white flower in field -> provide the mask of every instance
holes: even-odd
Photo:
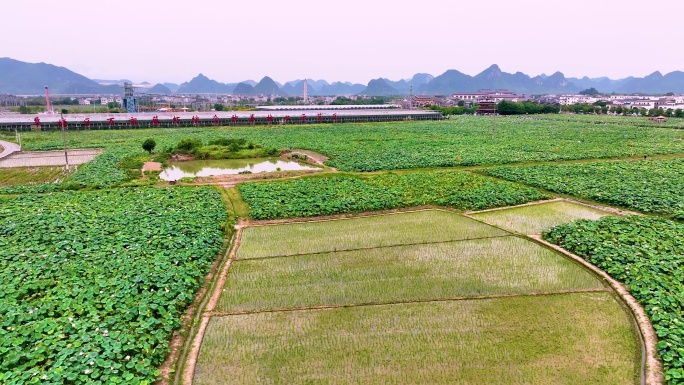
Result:
[[[29,310],[28,314],[29,312],[29,314],[33,314],[33,310]]]
[[[89,369],[87,369],[83,372],[86,374],[90,374],[91,372],[91,370]]]
[[[88,363],[92,366],[94,365],[94,361],[90,361],[92,362]]]
[[[47,375],[43,375],[41,378],[42,380],[46,380],[47,379]]]
[[[130,360],[131,356],[130,358],[130,355],[127,355],[125,358],[125,360]]]
[[[79,354],[79,356],[83,356],[84,352],[82,350]]]

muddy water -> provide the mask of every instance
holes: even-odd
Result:
[[[200,160],[176,163],[171,166],[164,169],[160,175],[160,179],[171,181],[178,180],[185,177],[195,177],[237,174],[248,171],[254,173],[295,170],[313,170],[317,167],[308,166],[292,161],[283,160],[278,158],[254,158],[251,159]]]

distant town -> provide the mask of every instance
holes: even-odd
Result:
[[[135,112],[177,112],[239,110],[251,109],[263,106],[318,106],[348,104],[367,105],[385,104],[389,107],[410,109],[419,108],[439,108],[462,107],[464,113],[476,113],[479,105],[483,103],[514,103],[529,102],[556,107],[556,112],[575,113],[587,113],[621,115],[655,115],[684,117],[684,95],[669,94],[657,96],[637,95],[596,94],[527,95],[505,90],[480,90],[476,92],[460,92],[449,95],[410,95],[402,97],[359,95],[313,96],[304,95],[296,96],[215,94],[163,95],[148,94],[143,91],[136,94],[136,103]],[[124,97],[117,95],[57,95],[52,97],[52,106],[58,106],[68,112],[79,112],[84,113],[91,112],[127,112],[124,108]],[[3,94],[0,98],[0,114],[41,113],[45,110],[46,101],[44,96],[22,96]]]

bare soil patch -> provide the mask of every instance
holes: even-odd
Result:
[[[145,162],[143,165],[142,170],[143,172],[148,171],[161,171],[162,169],[162,163],[158,162]]]
[[[178,154],[173,154],[172,157],[167,159],[168,162],[182,162],[191,161],[195,160],[195,159],[194,155],[190,154],[180,154],[176,153]]]
[[[330,158],[320,154],[312,151],[306,150],[293,150],[288,153],[281,155],[282,158],[291,159],[293,158],[293,155],[298,155],[301,159],[301,157],[306,156],[305,162],[319,165],[324,166],[324,163]]]

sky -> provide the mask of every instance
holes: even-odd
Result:
[[[304,78],[367,84],[369,80],[380,77],[396,80],[408,78],[419,72],[437,76],[452,68],[473,76],[495,63],[508,73],[522,72],[532,76],[560,71],[568,77],[608,77],[616,79],[632,76],[643,77],[655,71],[666,73],[684,69],[681,16],[684,12],[684,0],[663,0],[653,3],[629,0],[578,0],[559,2],[544,0],[508,0],[472,1],[444,0],[419,1],[377,0],[284,0],[240,1],[202,0],[119,0],[111,2],[76,0],[16,0],[4,2],[1,8],[0,56],[28,62],[43,62],[65,67],[90,78],[182,83],[200,74],[224,83],[261,79],[266,75],[281,83]]]

